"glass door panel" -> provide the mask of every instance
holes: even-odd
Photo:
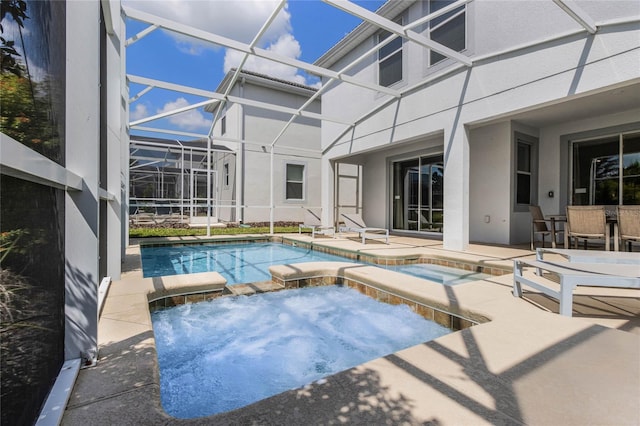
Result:
[[[615,136],[609,138],[575,144],[573,151],[573,195],[571,205],[618,205],[619,149],[619,138]]]
[[[442,232],[443,214],[443,179],[444,169],[442,156],[425,157],[394,163],[393,176],[393,229],[432,232]]]
[[[622,135],[615,135],[591,141],[577,142],[573,144],[572,181],[572,205],[640,205],[640,133]]]

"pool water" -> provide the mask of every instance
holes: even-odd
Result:
[[[232,410],[287,390],[297,388],[365,362],[447,334],[452,331],[416,314],[407,305],[391,305],[379,302],[352,289],[338,286],[329,286],[290,290],[247,296],[224,297],[205,302],[184,305],[152,313],[152,317],[160,370],[161,400],[166,413],[178,418],[194,418]]]
[[[228,284],[250,283],[271,280],[271,276],[268,270],[269,266],[294,263],[322,261],[330,261],[353,262],[346,258],[316,251],[277,243],[247,243],[241,244],[181,245],[177,246],[145,247],[141,248],[141,254],[144,277],[150,277],[215,271],[219,273],[226,279]]]
[[[398,272],[411,275],[445,285],[450,286],[488,278],[491,275],[477,272],[467,271],[460,269],[430,264],[412,264],[410,265],[389,266],[388,269]]]

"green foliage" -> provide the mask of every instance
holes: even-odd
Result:
[[[49,108],[47,104],[46,95],[48,91],[47,82],[35,83],[23,77],[8,73],[1,73],[0,78],[0,95],[2,99],[2,109],[0,117],[0,130],[9,136],[50,158],[54,159],[58,154],[59,136],[55,127],[48,116]],[[32,97],[32,88],[36,88],[36,93],[42,92],[43,96]]]
[[[200,236],[206,236],[206,229],[202,228],[130,228],[129,237],[134,238],[167,237]],[[254,234],[268,234],[270,231],[269,227],[250,227],[246,228],[211,228],[211,235],[231,235]],[[286,227],[274,227],[274,233],[287,233],[298,232],[298,227],[290,226]]]
[[[20,77],[24,72],[24,68],[21,63],[17,59],[20,55],[15,48],[15,41],[6,39],[0,36],[0,69],[2,73],[9,72]],[[26,13],[27,5],[24,0],[2,0],[0,6],[0,33],[4,33],[4,28],[1,23],[8,14],[22,29],[24,26],[24,20],[28,18]]]

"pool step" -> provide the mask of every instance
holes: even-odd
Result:
[[[253,294],[281,290],[285,288],[283,285],[269,281],[265,281],[263,282],[259,282],[246,284],[242,284],[226,285],[224,292],[225,294],[242,295],[251,295]]]

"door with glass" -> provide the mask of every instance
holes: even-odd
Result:
[[[442,233],[443,221],[443,182],[444,172],[443,155],[423,157],[393,163],[393,184],[392,205],[393,229],[427,232],[435,232]]]
[[[630,134],[622,134],[585,141],[575,141],[572,146],[572,196],[571,205],[640,205],[640,133],[632,133]]]

